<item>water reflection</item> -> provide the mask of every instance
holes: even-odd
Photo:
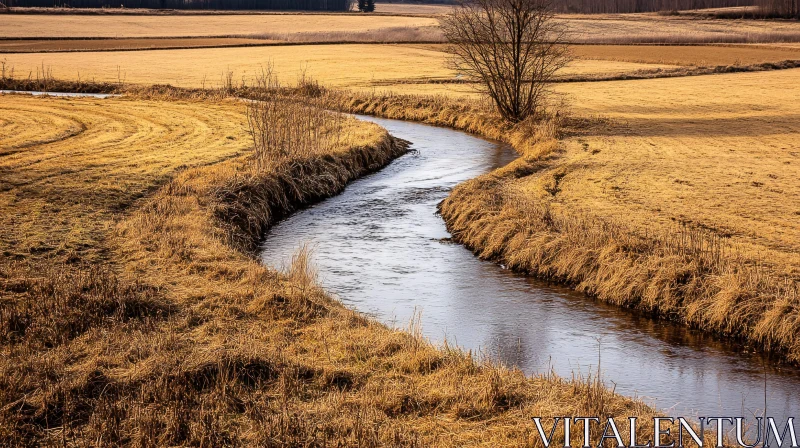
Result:
[[[118,94],[88,93],[53,92],[30,91],[8,90],[0,90],[0,95],[5,94],[21,94],[35,96],[69,97],[88,97],[102,99],[122,96]]]
[[[365,118],[383,125],[394,135],[412,141],[417,152],[400,158],[381,172],[356,181],[343,194],[293,216],[273,228],[263,247],[263,262],[282,266],[300,245],[311,240],[315,249],[314,258],[326,288],[349,305],[391,324],[404,325],[421,309],[423,333],[435,341],[445,340],[519,367],[530,373],[552,370],[564,376],[595,371],[600,360],[605,380],[614,382],[619,393],[642,397],[674,415],[748,415],[764,407],[764,369],[766,364],[770,416],[800,416],[800,376],[795,368],[775,368],[759,356],[744,353],[733,344],[680,326],[658,321],[592,300],[564,288],[549,285],[509,272],[490,262],[480,261],[460,245],[446,242],[449,236],[435,208],[453,186],[511,161],[515,155],[508,147],[450,130],[399,121]]]

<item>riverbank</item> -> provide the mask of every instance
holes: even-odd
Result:
[[[642,403],[618,396],[596,381],[570,381],[548,376],[532,378],[451,348],[435,348],[416,335],[386,327],[341,306],[316,285],[306,254],[300,253],[286,274],[261,265],[249,249],[273,222],[296,208],[337,193],[351,180],[384,165],[405,151],[404,145],[374,125],[348,120],[345,141],[331,152],[255,170],[251,161],[243,105],[240,101],[181,98],[153,93],[145,97],[105,99],[67,99],[2,96],[3,120],[15,130],[0,141],[3,183],[2,198],[2,341],[0,438],[10,445],[69,441],[153,445],[274,443],[312,445],[339,443],[362,446],[465,445],[521,446],[536,438],[532,415],[653,415]]]
[[[744,221],[733,233],[718,225],[705,224],[707,217],[686,220],[686,209],[679,208],[663,223],[624,214],[645,213],[644,209],[631,210],[617,193],[614,214],[601,214],[584,203],[586,188],[576,189],[595,170],[600,179],[614,174],[592,167],[590,156],[605,151],[602,164],[630,163],[632,153],[610,156],[609,136],[636,135],[636,128],[601,119],[579,120],[565,116],[548,118],[540,125],[509,127],[491,118],[485,105],[475,102],[394,95],[386,96],[332,94],[330,102],[343,110],[448,126],[511,143],[523,157],[508,167],[459,185],[441,205],[441,212],[455,240],[466,245],[483,258],[494,260],[518,271],[569,285],[599,300],[639,310],[714,333],[740,339],[760,350],[776,353],[791,364],[800,361],[800,323],[796,257],[792,256],[792,225],[780,227],[777,209],[771,213],[775,235],[787,235],[779,244],[765,244],[747,235],[750,224]],[[748,191],[741,192],[719,185],[715,194],[732,198],[732,208],[719,211],[724,214],[746,209]],[[782,205],[786,223],[791,223],[791,205],[785,189],[770,189]],[[723,154],[694,147],[693,154],[711,163]],[[683,182],[702,184],[705,174],[697,169],[694,176]],[[667,156],[673,159],[706,166],[696,158]],[[756,160],[739,156],[732,169]],[[792,162],[784,160],[779,151],[775,161],[788,169]],[[690,167],[678,168],[683,177],[690,176]],[[655,196],[656,200],[670,201],[674,198]],[[646,186],[647,178],[636,180]],[[678,172],[666,171],[668,177]]]

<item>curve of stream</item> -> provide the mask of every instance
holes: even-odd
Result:
[[[310,243],[323,286],[349,306],[394,326],[406,327],[416,312],[421,321],[422,333],[435,342],[447,341],[519,367],[527,373],[547,373],[550,369],[563,376],[596,372],[599,359],[604,382],[620,393],[641,398],[674,416],[714,415],[751,417],[764,411],[766,381],[767,414],[777,418],[800,417],[800,374],[796,368],[776,365],[758,354],[746,353],[734,343],[595,301],[564,288],[554,287],[511,272],[491,262],[481,261],[461,245],[451,243],[444,224],[435,207],[455,185],[508,163],[517,156],[510,147],[453,130],[402,121],[360,117],[385,127],[392,135],[411,141],[413,152],[398,159],[383,170],[352,183],[342,194],[299,212],[273,227],[262,246],[263,263],[284,267],[302,244]]]

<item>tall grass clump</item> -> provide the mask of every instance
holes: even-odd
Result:
[[[340,113],[327,111],[309,102],[300,102],[284,96],[280,94],[281,86],[271,67],[267,67],[256,79],[252,94],[247,104],[247,120],[254,147],[253,157],[259,166],[265,166],[270,163],[281,162],[327,152],[341,144],[344,116]],[[299,79],[298,88],[307,90],[313,100],[314,91],[319,88],[315,82],[304,75]]]

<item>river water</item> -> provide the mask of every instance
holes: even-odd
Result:
[[[88,97],[102,99],[118,97],[122,95],[116,94],[90,93],[80,93],[58,92],[27,91],[11,90],[0,90],[0,95],[5,94],[21,94],[35,96],[69,97]]]
[[[595,373],[599,361],[603,379],[619,393],[640,398],[674,416],[751,416],[764,410],[766,384],[767,414],[775,417],[800,416],[800,374],[796,368],[777,365],[756,354],[746,353],[735,344],[677,325],[652,319],[626,310],[600,303],[574,292],[515,274],[494,263],[479,260],[463,246],[453,243],[435,207],[455,185],[512,161],[516,154],[507,146],[448,129],[401,121],[359,117],[380,124],[395,136],[411,141],[414,150],[379,172],[353,182],[342,194],[299,212],[273,227],[262,246],[263,263],[279,267],[286,265],[300,245],[310,243],[323,286],[349,306],[394,326],[405,327],[415,314],[420,318],[423,333],[435,342],[447,341],[534,373],[546,373],[551,369],[561,376]]]

